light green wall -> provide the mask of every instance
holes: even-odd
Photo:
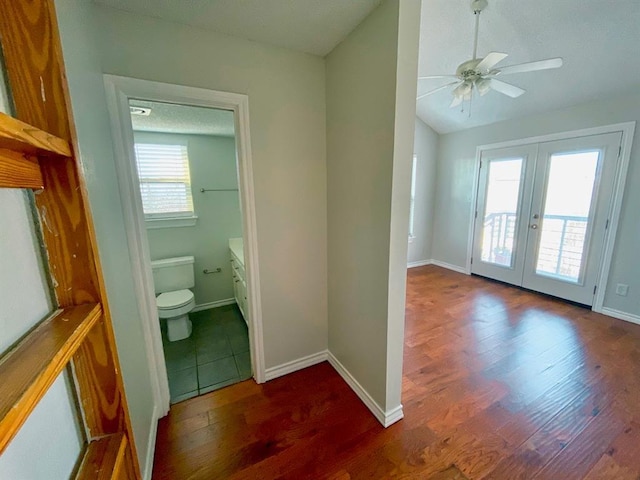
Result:
[[[387,374],[390,370],[401,379],[403,314],[397,319],[395,297],[400,297],[403,310],[407,243],[409,186],[415,112],[415,68],[417,64],[417,37],[420,2],[407,1],[401,4],[406,8],[413,7],[411,14],[415,23],[410,34],[415,37],[415,57],[406,59],[407,64],[399,62],[399,46],[401,3],[396,0],[386,0],[326,57],[327,95],[328,236],[329,268],[329,349],[384,410],[399,405],[400,389],[398,384],[389,399]],[[401,272],[398,286],[392,258],[397,240],[393,235],[400,235],[399,259]],[[402,86],[409,112],[402,111],[397,119],[397,103],[405,103],[397,94],[397,86]],[[402,132],[396,131],[397,122],[408,119],[409,138],[401,137]],[[397,159],[396,142],[408,139],[408,146]],[[402,211],[400,222],[392,227],[392,209]],[[408,84],[402,73],[408,69],[414,76]],[[393,197],[396,187],[401,193],[400,198]]]
[[[242,237],[242,219],[238,191],[211,192],[201,193],[200,188],[215,189],[238,188],[235,141],[234,137],[221,137],[201,135],[184,135],[163,133],[134,132],[135,142],[148,143],[166,143],[187,144],[194,210],[198,218],[195,226],[174,228],[147,229],[151,260],[180,256],[191,255],[195,256],[195,299],[197,305],[233,298],[233,287],[228,247],[228,238]],[[222,272],[218,274],[203,274],[204,269],[212,270],[221,266]]]
[[[640,120],[640,93],[631,93],[625,96],[599,100],[572,107],[509,121],[440,136],[437,173],[436,213],[434,223],[433,258],[464,268],[466,260],[468,232],[471,221],[471,198],[474,187],[473,183],[476,147],[480,145],[624,122]],[[636,128],[620,220],[604,306],[635,315],[640,315],[640,257],[637,253],[637,247],[640,243],[640,232],[637,214],[640,196],[640,128]],[[615,295],[616,283],[629,284],[628,296],[623,297]]]
[[[99,25],[100,44],[97,53],[105,73],[248,95],[255,194],[265,356],[266,368],[273,367],[327,349],[326,185],[325,142],[325,85],[324,62],[322,58],[200,29],[94,5]]]

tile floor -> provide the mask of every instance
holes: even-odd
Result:
[[[192,335],[187,339],[175,342],[169,342],[163,327],[163,344],[169,380],[171,403],[175,403],[251,378],[251,367],[247,327],[237,306],[231,305],[190,314],[193,326]]]

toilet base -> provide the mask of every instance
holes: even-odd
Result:
[[[169,341],[172,342],[182,340],[187,338],[191,335],[192,331],[192,323],[188,317],[188,313],[180,316],[167,319],[167,336]]]

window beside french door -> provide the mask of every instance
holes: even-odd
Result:
[[[618,132],[495,150],[482,151],[474,235],[472,273],[485,276],[588,305],[592,304],[601,260],[622,134]]]

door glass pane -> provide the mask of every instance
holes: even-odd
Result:
[[[587,244],[588,227],[600,151],[596,150],[576,153],[553,154],[550,158],[549,169],[536,265],[536,273],[573,283],[579,283],[582,271]]]
[[[512,267],[514,242],[522,172],[523,158],[510,158],[489,161],[489,166],[483,227],[481,261],[507,267]]]

